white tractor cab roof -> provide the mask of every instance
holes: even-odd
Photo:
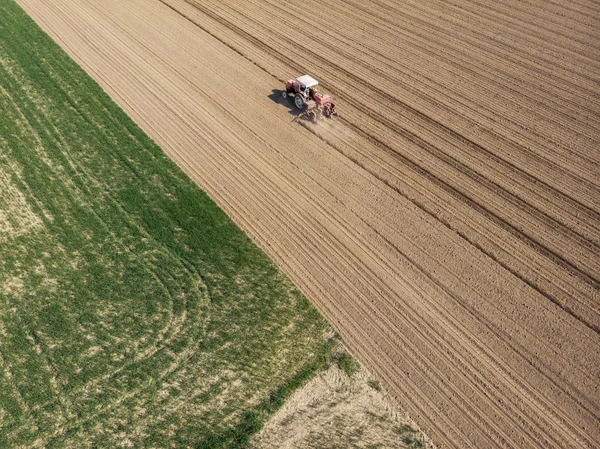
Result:
[[[299,77],[295,80],[301,85],[307,86],[305,87],[308,88],[318,85],[318,81],[308,75],[304,75],[304,76]]]

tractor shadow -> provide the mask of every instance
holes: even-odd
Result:
[[[293,120],[296,120],[302,113],[302,111],[296,108],[292,96],[285,99],[282,96],[282,89],[273,89],[271,94],[267,96],[274,102],[280,105],[284,106],[288,109],[288,113],[293,117]]]

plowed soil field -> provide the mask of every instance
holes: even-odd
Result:
[[[348,0],[288,2],[264,0],[18,0],[21,5],[202,188],[206,190],[255,241],[268,252],[338,330],[353,353],[376,374],[440,448],[600,448],[600,4],[595,1],[440,1]],[[321,80],[322,89],[337,96],[340,118],[317,125],[294,119],[292,104],[282,101],[279,89],[285,79],[308,73]]]

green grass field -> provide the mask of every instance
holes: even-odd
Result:
[[[179,447],[224,448],[242,447],[247,439],[299,384],[328,362],[335,341],[327,324],[272,263],[208,197],[202,192],[12,0],[1,0],[0,5],[0,447]]]

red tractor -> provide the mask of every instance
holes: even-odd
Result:
[[[318,82],[313,78],[308,75],[304,75],[294,80],[290,79],[286,83],[285,89],[282,91],[282,95],[286,100],[289,96],[293,96],[295,105],[299,109],[304,112],[298,117],[305,116],[313,121],[316,121],[323,118],[332,118],[333,115],[337,115],[336,105],[333,99],[329,95],[324,95],[317,91]]]

